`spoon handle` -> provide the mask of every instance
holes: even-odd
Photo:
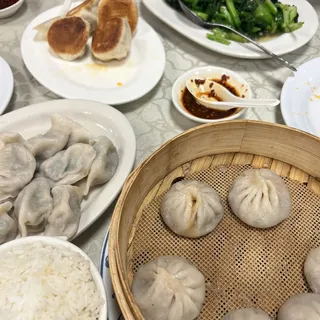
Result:
[[[235,33],[245,39],[249,42],[253,44],[259,48],[267,54],[276,59],[282,64],[291,70],[295,72],[297,71],[297,69],[285,60],[279,56],[270,51],[266,48],[264,46],[248,37],[242,33],[229,26],[217,23],[207,23],[207,25],[209,25],[212,27],[220,27],[225,28]]]
[[[218,108],[218,109],[222,107],[233,107],[252,108],[252,107],[256,108],[263,107],[261,108],[271,107],[275,107],[279,105],[279,102],[265,103],[263,104],[255,102],[247,102],[245,101],[241,103],[242,102],[215,102],[209,101],[211,102],[203,101],[199,101],[199,103],[204,105],[209,108]]]
[[[239,98],[233,101],[229,101],[232,103],[244,104],[248,104],[258,106],[264,106],[268,105],[272,106],[276,106],[280,104],[280,101],[276,99],[243,99]],[[226,101],[224,102],[221,103],[230,103]]]

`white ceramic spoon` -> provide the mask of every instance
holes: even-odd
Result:
[[[186,81],[186,86],[190,93],[195,97],[199,104],[209,108],[217,109],[222,110],[226,110],[239,107],[243,108],[270,107],[275,107],[279,105],[280,101],[276,99],[250,99],[240,98],[236,96],[223,86],[216,82],[212,80],[208,79],[194,78]],[[222,101],[214,97],[214,95],[220,98]]]

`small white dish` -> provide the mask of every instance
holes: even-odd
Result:
[[[181,13],[173,9],[163,0],[142,0],[143,3],[154,15],[173,29],[194,42],[213,51],[229,56],[250,59],[256,59],[271,58],[261,50],[257,48],[252,44],[245,43],[245,44],[232,41],[229,46],[207,39],[206,35],[209,31],[196,25],[189,20]],[[299,17],[299,21],[304,21],[304,26],[300,29],[292,33],[286,33],[276,37],[261,42],[266,48],[278,55],[283,55],[294,51],[302,47],[312,39],[318,30],[319,21],[318,14],[310,3],[305,0],[281,0],[282,3],[297,6]]]
[[[40,83],[59,96],[70,99],[83,99],[95,101],[112,105],[124,104],[135,100],[143,96],[153,89],[161,78],[165,67],[165,51],[162,43],[157,33],[141,18],[139,18],[136,34],[134,35],[129,56],[125,59],[121,61],[111,61],[104,64],[93,60],[89,47],[90,46],[91,36],[88,42],[86,55],[83,58],[72,61],[65,61],[53,55],[50,51],[47,41],[37,41],[34,39],[37,32],[34,27],[59,15],[62,6],[58,6],[48,10],[39,15],[28,25],[22,37],[21,46],[22,57],[26,66],[30,72]],[[80,2],[76,2],[71,5],[76,6]]]
[[[13,15],[19,10],[22,5],[24,1],[25,0],[19,0],[19,1],[12,5],[4,9],[0,10],[0,19],[9,17]]]
[[[82,125],[91,132],[93,136],[106,135],[113,142],[117,150],[119,158],[119,163],[116,172],[109,182],[92,190],[86,199],[81,203],[81,213],[80,224],[77,232],[73,239],[81,234],[101,216],[118,195],[126,179],[130,173],[134,165],[136,150],[136,141],[134,132],[131,125],[125,116],[120,112],[112,107],[95,102],[83,100],[55,100],[33,105],[11,112],[0,117],[0,132],[18,132],[26,139],[45,132],[51,127],[50,114],[57,113],[67,117]]]
[[[8,105],[12,96],[14,87],[14,80],[12,72],[10,67],[6,61],[1,57],[0,58],[0,89],[1,87],[0,94],[0,115],[4,112]]]
[[[245,98],[252,99],[252,92],[247,82],[241,76],[234,72],[230,70],[223,68],[211,66],[207,67],[203,67],[192,69],[185,73],[176,80],[172,88],[172,100],[174,105],[179,112],[191,120],[201,123],[211,123],[235,119],[243,116],[246,111],[246,108],[240,109],[231,115],[230,116],[218,119],[206,119],[195,116],[188,112],[184,107],[181,101],[182,93],[186,87],[186,81],[192,78],[203,78],[220,79],[224,75],[230,77],[227,82],[237,89],[238,93]]]
[[[114,291],[111,278],[108,257],[108,247],[109,233],[109,229],[104,240],[104,242],[101,253],[100,262],[100,274],[103,280],[103,282],[105,286],[107,298],[108,308],[108,320],[124,320],[114,292]]]
[[[320,137],[320,77],[319,73],[320,65],[320,58],[316,58],[300,66],[295,74],[287,79],[283,87],[281,95],[281,110],[284,120],[287,125],[307,132]]]
[[[90,270],[94,281],[96,285],[101,297],[104,301],[104,304],[100,312],[100,316],[98,320],[107,320],[107,304],[105,288],[101,277],[97,269],[90,258],[79,248],[73,244],[67,241],[52,237],[38,236],[32,236],[30,237],[22,238],[11,241],[1,245],[0,248],[0,256],[7,252],[21,246],[30,244],[35,243],[39,243],[57,248],[57,249],[62,248],[81,254],[90,264]]]

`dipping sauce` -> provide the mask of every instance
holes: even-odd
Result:
[[[20,0],[0,0],[0,10],[7,8],[18,2]]]
[[[242,108],[235,108],[227,110],[220,110],[216,109],[208,108],[198,103],[194,96],[193,96],[186,87],[181,94],[181,102],[186,111],[187,111],[192,115],[202,119],[215,120],[225,118],[230,116],[238,112]],[[240,96],[235,87],[231,86],[228,82],[229,77],[224,75],[219,79],[211,79],[214,81],[225,87],[227,89],[233,94],[239,97]],[[208,91],[208,97],[213,96],[216,100],[221,101],[223,100],[213,93]],[[199,85],[203,84],[202,80],[194,80],[199,81]]]

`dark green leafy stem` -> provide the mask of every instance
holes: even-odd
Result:
[[[299,15],[296,6],[283,4],[277,0],[183,0],[184,3],[203,20],[221,23],[230,26],[254,39],[258,39],[265,36],[276,36],[285,33],[289,33],[300,29],[304,23],[299,21]],[[227,45],[232,41],[245,42],[243,38],[222,28],[216,28],[210,33],[206,35],[208,39]],[[165,0],[170,6],[177,10],[181,10],[177,0]]]

